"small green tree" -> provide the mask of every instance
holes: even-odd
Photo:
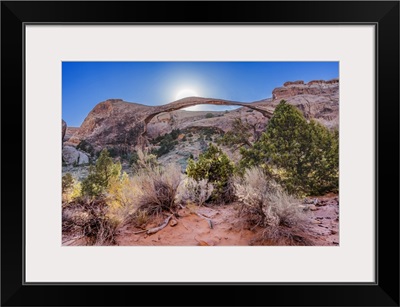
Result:
[[[282,100],[275,110],[273,116],[270,120],[265,131],[258,142],[248,149],[241,148],[242,159],[240,163],[242,172],[246,168],[257,166],[262,167],[267,175],[272,177],[282,184],[288,192],[300,195],[320,194],[338,189],[338,132],[332,132],[312,119],[309,123],[298,109]]]
[[[120,162],[114,163],[107,149],[106,148],[101,151],[99,158],[97,160],[95,165],[90,166],[89,174],[82,182],[82,194],[90,196],[98,196],[106,192],[112,179],[118,178],[121,173],[121,166]]]
[[[187,175],[199,182],[204,179],[213,184],[214,188],[211,198],[215,201],[229,201],[231,197],[229,194],[230,190],[229,182],[234,172],[234,165],[226,154],[219,148],[210,143],[208,148],[204,153],[200,154],[197,162],[190,158],[188,160],[188,164],[186,170]]]

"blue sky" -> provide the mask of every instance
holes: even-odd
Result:
[[[307,82],[318,79],[328,80],[339,77],[339,62],[334,62],[62,62],[62,118],[66,121],[68,126],[78,127],[95,105],[102,101],[112,98],[120,98],[126,101],[150,105],[162,105],[173,101],[186,95],[230,100],[244,102],[251,102],[271,97],[273,88],[282,86],[284,82],[300,80]],[[198,106],[193,109],[220,110],[230,108],[222,106]]]

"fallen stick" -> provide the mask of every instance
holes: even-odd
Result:
[[[138,234],[142,233],[147,232],[147,229],[143,229],[145,230],[136,231],[138,232],[134,232],[131,234]]]
[[[171,215],[166,219],[165,219],[163,223],[159,226],[154,228],[149,229],[146,231],[146,235],[147,233],[148,235],[156,233],[161,230],[167,226],[169,222],[172,217],[172,215]]]
[[[212,220],[196,212],[195,211],[196,215],[197,215],[202,218],[206,220],[208,222],[210,229],[213,229],[213,224]]]

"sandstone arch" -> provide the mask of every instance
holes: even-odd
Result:
[[[189,107],[199,105],[205,104],[214,105],[222,105],[237,106],[246,107],[259,112],[264,116],[268,118],[272,118],[273,112],[247,103],[243,103],[239,102],[212,98],[192,97],[188,97],[173,102],[168,104],[155,107],[153,111],[144,118],[144,130],[141,137],[145,138],[147,131],[147,124],[156,116],[161,113],[170,112]]]

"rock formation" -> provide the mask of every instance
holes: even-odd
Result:
[[[80,165],[89,163],[89,159],[88,155],[76,149],[75,147],[66,145],[68,146],[63,147],[62,153],[62,157],[64,162],[69,165],[73,164]]]
[[[285,82],[282,87],[274,89],[271,98],[251,103],[244,103],[211,98],[189,97],[163,105],[155,106],[147,106],[142,104],[126,102],[121,99],[109,99],[96,105],[88,115],[81,126],[68,140],[64,145],[76,146],[83,140],[89,143],[97,150],[102,148],[115,146],[129,148],[142,144],[149,138],[169,132],[173,129],[184,129],[194,127],[215,127],[225,132],[230,129],[234,118],[239,117],[248,121],[257,127],[259,131],[263,130],[277,104],[283,99],[299,108],[308,119],[314,118],[329,127],[338,127],[339,119],[339,79],[333,79],[328,81],[320,80],[311,81],[305,84],[304,81],[293,81]],[[212,112],[213,116],[206,118],[206,112],[193,112],[181,110],[181,109],[200,104],[225,105],[232,105],[240,108],[227,112]]]
[[[275,89],[272,91],[273,99],[283,99],[299,95],[330,95],[338,91],[338,87],[339,79],[333,79],[328,81],[320,80],[315,80],[311,81],[306,84],[303,81],[285,82],[283,86]]]

